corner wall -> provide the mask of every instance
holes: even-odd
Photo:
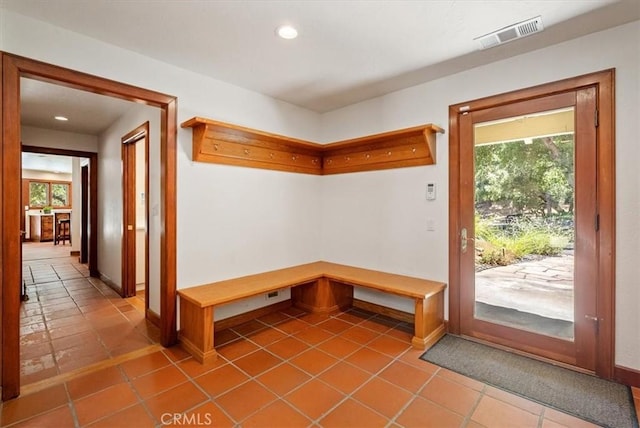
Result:
[[[640,103],[640,48],[640,21],[632,23],[409,88],[325,114],[322,118],[323,141],[333,141],[431,122],[447,129],[447,135],[437,137],[437,164],[431,166],[367,173],[348,174],[330,177],[322,183],[322,257],[327,260],[447,281],[448,269],[448,106],[453,104],[610,68],[616,67],[616,223],[616,340],[615,363],[626,367],[640,369],[640,314],[637,309],[640,295],[638,262],[640,255],[637,243],[640,239],[640,230],[636,225],[640,208],[640,176],[636,173],[640,158],[638,107]],[[429,180],[437,183],[437,201],[425,201],[426,184]],[[367,300],[377,300],[384,304],[409,307],[401,301],[385,296],[366,296]],[[435,232],[426,231],[427,218],[434,218]]]
[[[42,22],[1,9],[0,50],[178,96],[178,123],[196,115],[314,141],[333,141],[430,122],[448,128],[448,105],[612,67],[617,67],[617,224],[616,363],[640,370],[640,314],[637,310],[640,289],[637,285],[640,231],[636,226],[640,203],[640,176],[635,172],[640,161],[638,107],[640,103],[640,60],[639,56],[640,22],[636,22],[433,81],[322,115],[219,81],[154,60]],[[178,231],[178,288],[322,259],[447,281],[448,162],[447,135],[437,137],[438,157],[434,166],[325,177],[314,177],[191,162],[191,131],[178,130]],[[427,181],[438,183],[438,199],[430,203],[423,198]],[[426,218],[434,218],[435,232],[426,231]]]

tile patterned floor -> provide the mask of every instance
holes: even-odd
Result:
[[[52,248],[40,246],[26,261],[24,269],[31,299],[22,306],[22,353],[24,394],[0,407],[0,427],[152,427],[157,426],[328,427],[565,427],[588,427],[592,424],[497,389],[418,359],[422,352],[410,348],[411,325],[355,309],[330,315],[307,314],[294,308],[270,314],[215,335],[219,358],[207,366],[199,364],[179,347],[164,349],[148,345],[158,338],[157,330],[143,321],[144,300],[137,297],[123,300],[103,283],[87,277],[86,268],[65,255],[51,257]],[[640,407],[640,389],[633,389],[636,408]]]
[[[356,309],[323,316],[290,308],[215,334],[220,357],[210,365],[201,365],[178,347],[158,350],[45,388],[4,404],[1,416],[1,426],[110,427],[148,427],[168,425],[231,427],[460,427],[588,427],[592,424],[497,389],[418,359],[421,353],[410,346],[411,330],[409,325]],[[636,402],[640,401],[640,392],[635,390]]]
[[[159,339],[159,330],[145,321],[143,312],[136,310],[137,299],[123,299],[100,280],[89,278],[86,265],[79,264],[76,257],[69,257],[69,246],[54,246],[52,242],[23,245],[23,279],[26,283],[29,300],[22,304],[20,324],[21,332],[21,383],[25,385],[61,374],[151,345]]]

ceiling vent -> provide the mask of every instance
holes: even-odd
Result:
[[[478,41],[481,49],[486,49],[509,42],[516,39],[528,36],[535,33],[541,32],[544,28],[544,27],[540,16],[534,18],[509,26],[483,36],[473,39]]]

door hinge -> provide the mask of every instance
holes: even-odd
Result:
[[[599,110],[597,109],[595,109],[594,116],[594,122],[596,129],[599,125]]]
[[[599,231],[600,225],[600,218],[599,214],[596,214],[595,219],[594,225],[595,227],[595,231]]]

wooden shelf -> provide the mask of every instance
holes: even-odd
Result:
[[[202,118],[195,117],[181,124],[182,128],[193,127],[193,160],[196,161],[249,167],[312,174],[322,175],[322,145],[312,143],[287,137]]]
[[[193,160],[196,161],[302,173],[321,175],[435,164],[435,134],[445,132],[440,127],[430,124],[323,145],[207,119],[195,117],[181,124],[182,128],[193,127]]]
[[[323,147],[323,174],[333,174],[386,169],[435,164],[436,156],[436,133],[444,133],[443,129],[431,124],[425,125],[328,144]]]

